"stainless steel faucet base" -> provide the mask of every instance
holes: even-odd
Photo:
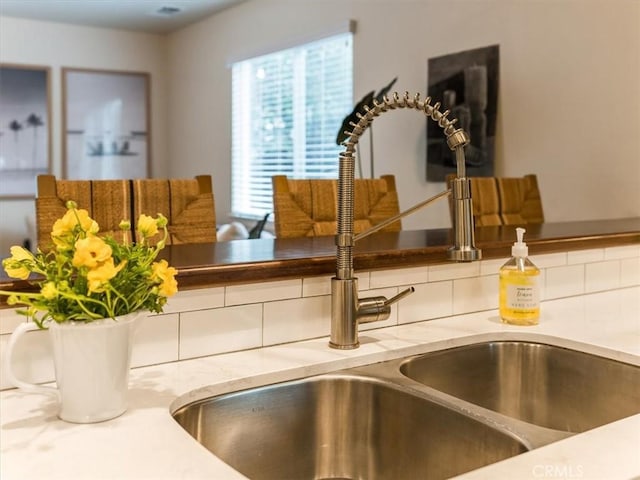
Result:
[[[329,347],[336,349],[345,350],[353,350],[359,348],[360,344],[359,342],[358,342],[354,344],[344,344],[334,343],[333,341],[329,341]]]
[[[353,349],[358,348],[359,344],[357,331],[358,327],[357,318],[357,310],[358,303],[357,290],[357,278],[345,279],[334,278],[331,279],[332,300],[331,304],[332,314],[331,335],[329,344],[331,348],[344,349]]]

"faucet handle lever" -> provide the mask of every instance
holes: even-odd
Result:
[[[356,315],[359,323],[367,323],[385,320],[389,318],[391,311],[391,305],[414,291],[414,287],[410,287],[391,298],[389,300],[382,296],[371,297],[363,298],[358,300],[358,307]]]
[[[397,302],[415,291],[415,288],[412,286],[402,291],[393,297],[389,299],[385,300],[384,304],[385,306],[389,306],[392,304]]]

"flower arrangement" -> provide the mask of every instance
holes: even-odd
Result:
[[[86,210],[78,209],[75,202],[68,201],[66,214],[54,223],[51,235],[54,249],[46,253],[39,250],[35,255],[23,247],[13,246],[10,250],[12,256],[3,260],[3,267],[10,277],[26,280],[33,274],[43,277],[35,282],[40,288],[39,292],[25,293],[4,291],[0,293],[8,296],[8,305],[22,304],[28,307],[18,312],[29,317],[41,328],[45,328],[47,322],[89,322],[104,318],[113,318],[140,310],[161,312],[169,296],[177,293],[176,269],[169,266],[166,260],[155,261],[158,254],[165,246],[168,234],[166,218],[160,214],[155,218],[145,215],[140,216],[136,227],[141,239],[137,244],[125,240],[120,244],[113,237],[98,237],[99,226],[88,214]],[[149,239],[163,229],[165,236],[154,246],[150,244]],[[130,221],[123,220],[119,226],[123,231],[130,230]]]

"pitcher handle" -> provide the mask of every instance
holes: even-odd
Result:
[[[16,344],[21,337],[27,332],[40,329],[34,322],[23,322],[15,328],[10,338],[6,348],[4,365],[5,363],[5,372],[8,382],[12,385],[30,393],[42,393],[52,395],[59,396],[59,392],[57,388],[49,386],[39,385],[23,381],[17,378],[14,372],[12,364],[13,351]]]

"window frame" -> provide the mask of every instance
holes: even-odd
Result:
[[[337,144],[335,140],[343,119],[353,109],[353,59],[354,43],[353,32],[350,27],[347,31],[337,32],[291,47],[232,63],[231,174],[231,217],[243,219],[262,219],[265,214],[273,211],[271,175],[284,174],[294,178],[337,178],[339,154],[343,147]],[[255,85],[253,78],[256,66],[269,59],[279,56],[293,55],[294,63],[291,95],[293,124],[289,126],[293,138],[291,147],[282,158],[282,163],[290,162],[290,167],[281,170],[269,169],[269,154],[253,152],[255,139],[254,130],[265,118],[256,120],[251,110],[256,104],[250,93]],[[324,73],[330,68],[325,66],[325,59],[321,56],[319,71],[327,77],[321,84],[324,92],[328,78],[335,79],[337,73],[346,78],[329,92],[338,97],[339,107],[330,106],[333,110],[328,113],[309,113],[310,101],[306,91],[314,80],[309,81],[309,66],[305,64],[311,50],[333,42],[344,42],[346,51],[340,64],[341,70],[336,68],[328,74]],[[322,126],[319,140],[308,132],[307,125],[309,115],[317,115],[316,122]],[[318,155],[315,159],[310,157],[308,146],[313,146]],[[330,118],[336,125],[330,129],[325,128],[326,118]],[[326,171],[326,158],[332,158],[334,163],[330,170]],[[280,160],[276,159],[272,162],[277,166]],[[264,148],[265,143],[257,142]],[[321,101],[323,107],[328,102]],[[264,106],[267,102],[259,104]]]

